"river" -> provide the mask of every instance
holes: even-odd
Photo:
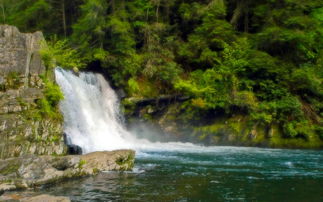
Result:
[[[102,173],[97,176],[71,181],[49,188],[41,189],[45,193],[68,196],[75,201],[274,201],[289,201],[294,202],[299,201],[310,202],[323,201],[323,176],[322,151],[298,150],[291,150],[233,147],[209,147],[204,149],[191,147],[190,150],[149,150],[137,152],[136,164],[133,172],[110,172]]]
[[[239,147],[223,147],[219,146],[207,147],[195,145],[188,143],[169,142],[163,143],[153,143],[147,140],[137,138],[123,127],[122,116],[119,112],[119,104],[116,94],[101,75],[90,73],[82,73],[78,76],[62,69],[56,69],[56,79],[62,90],[65,98],[60,106],[64,116],[64,129],[68,137],[69,143],[79,145],[85,153],[94,151],[120,149],[136,149],[136,157],[135,168],[130,172],[105,172],[93,177],[69,181],[52,187],[40,189],[39,192],[68,196],[75,201],[294,201],[316,202],[323,201],[323,151],[309,150],[292,150]]]

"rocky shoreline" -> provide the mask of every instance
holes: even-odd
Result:
[[[43,186],[44,185],[49,185],[70,179],[87,176],[95,175],[102,171],[113,171],[111,170],[124,171],[131,170],[134,165],[135,152],[131,150],[118,150],[114,151],[106,151],[89,153],[84,155],[51,156],[41,156],[31,155],[0,160],[0,194],[8,191],[25,190]],[[9,197],[6,194],[2,197]],[[0,202],[2,200],[0,196]]]

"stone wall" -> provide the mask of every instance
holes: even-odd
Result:
[[[39,53],[40,45],[44,39],[43,34],[39,32],[23,34],[16,27],[7,25],[0,25],[0,158],[5,158],[24,155],[25,154],[36,154],[40,155],[51,154],[65,154],[66,149],[63,141],[62,132],[62,126],[61,121],[56,120],[52,120],[48,118],[36,118],[33,116],[37,111],[37,100],[43,98],[43,83],[39,76],[45,72],[45,68],[43,64]]]

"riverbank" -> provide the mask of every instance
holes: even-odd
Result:
[[[8,191],[23,190],[40,187],[46,185],[54,185],[60,182],[81,177],[97,175],[99,173],[103,171],[131,171],[134,165],[135,152],[131,150],[119,150],[115,151],[95,152],[82,155],[52,156],[45,156],[27,155],[22,157],[3,159],[5,160],[0,160],[0,193]]]
[[[273,149],[238,147],[201,147],[193,145],[165,144],[146,150],[136,152],[136,161],[133,171],[123,172],[104,172],[94,176],[63,182],[56,185],[36,190],[37,194],[48,194],[60,196],[68,196],[71,200],[83,202],[99,200],[106,201],[230,201],[266,201],[270,202],[281,201],[320,201],[323,175],[321,171],[323,167],[321,160],[323,155],[322,151],[308,150]]]

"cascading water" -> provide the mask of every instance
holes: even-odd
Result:
[[[60,104],[60,108],[64,116],[64,130],[67,136],[68,143],[80,146],[85,153],[102,150],[112,150],[117,149],[134,148],[130,140],[135,139],[123,128],[120,117],[119,110],[119,105],[117,96],[102,75],[91,73],[81,73],[78,77],[71,72],[58,68],[55,70],[56,80],[64,94],[64,99]]]
[[[139,139],[130,133],[123,127],[119,110],[119,104],[117,96],[114,91],[109,85],[102,75],[91,73],[82,73],[78,76],[71,72],[58,68],[55,69],[56,80],[64,94],[64,99],[60,104],[60,108],[64,116],[64,131],[67,135],[68,143],[81,146],[83,153],[106,150],[125,149],[133,149],[137,151],[171,151],[194,152],[202,152],[213,151],[216,147],[206,147],[195,145],[191,143],[171,142],[164,143],[156,142],[153,143],[145,139]]]

